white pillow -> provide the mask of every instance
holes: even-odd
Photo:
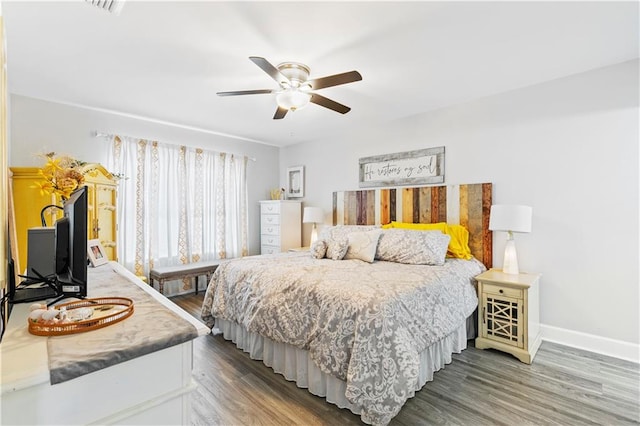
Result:
[[[376,255],[376,259],[387,261],[410,264],[443,265],[448,246],[450,240],[450,236],[439,231],[428,231],[397,229],[393,228],[384,230],[380,238]]]
[[[349,244],[348,249],[343,259],[358,259],[367,262],[372,263],[375,257],[379,239],[382,233],[381,229],[376,229],[365,232],[354,232],[349,234],[348,237]]]

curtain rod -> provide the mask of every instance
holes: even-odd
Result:
[[[116,136],[121,137],[125,137],[135,139],[149,140],[148,138],[144,138],[136,137],[125,135],[119,135],[103,133],[97,131],[93,131],[91,136],[98,138],[108,138]],[[248,155],[229,152],[224,153],[228,154],[247,157],[250,161],[257,161],[256,158],[247,156]],[[218,151],[221,152],[223,151]]]

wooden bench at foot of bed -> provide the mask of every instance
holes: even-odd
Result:
[[[159,284],[159,292],[164,295],[164,283],[165,281],[189,278],[195,278],[195,294],[198,294],[198,277],[205,275],[207,284],[211,279],[211,277],[222,260],[212,260],[214,261],[209,261],[173,266],[154,268],[149,272],[149,285],[154,286],[154,280],[157,280]]]

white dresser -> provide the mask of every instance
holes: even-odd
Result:
[[[192,377],[193,361],[193,340],[168,347],[156,344],[155,351],[54,385],[50,384],[48,338],[29,334],[28,327],[29,304],[17,304],[13,308],[5,335],[0,346],[0,392],[2,403],[0,414],[0,424],[12,425],[89,424],[146,424],[190,424],[191,400],[196,384]],[[193,325],[199,336],[207,335],[210,330],[116,262],[111,262],[98,268],[88,268],[89,297],[100,294],[101,284],[96,284],[96,274],[105,272],[106,268],[113,268],[113,283],[120,288],[135,286],[151,296],[158,304],[158,310],[165,308]],[[112,356],[108,345],[99,350],[91,347],[89,333],[101,333],[112,328],[121,329],[122,338],[128,340],[128,333],[135,333],[138,329],[127,325],[131,318],[103,329],[74,335],[54,337],[50,339],[63,339],[70,345],[86,348],[88,352],[106,359]]]
[[[261,254],[271,254],[283,252],[291,248],[296,248],[301,246],[301,214],[302,210],[300,201],[280,200],[272,201],[260,201],[261,222]]]

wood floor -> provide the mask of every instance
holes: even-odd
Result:
[[[478,350],[472,346],[454,357],[453,362],[435,374],[434,379],[406,403],[390,425],[579,425],[586,424],[615,425],[636,424],[640,423],[639,404],[640,365],[547,342],[543,343],[532,365],[522,364],[511,356],[494,350]],[[199,386],[192,396],[192,424],[198,425],[362,425],[359,417],[344,409],[340,409],[277,375],[260,361],[251,360],[249,356],[221,337],[207,335],[194,340],[194,376]],[[175,297],[171,300],[199,319],[203,293]]]

